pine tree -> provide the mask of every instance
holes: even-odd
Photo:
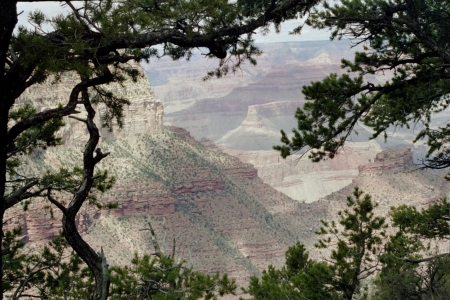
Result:
[[[338,213],[339,221],[326,222],[322,220],[322,227],[316,233],[320,236],[324,236],[315,244],[317,248],[326,250],[323,261],[310,260],[305,248],[300,242],[286,251],[286,266],[279,271],[271,267],[264,272],[261,280],[255,277],[251,279],[247,292],[256,300],[263,299],[341,299],[351,300],[355,295],[364,296],[365,292],[361,287],[361,281],[380,270],[378,257],[383,251],[383,241],[386,226],[384,217],[375,216],[374,211],[376,205],[368,194],[364,194],[356,187],[353,196],[347,197],[347,209]]]
[[[96,170],[96,165],[107,156],[98,146],[100,124],[94,123],[95,111],[92,106],[103,103],[108,111],[101,125],[121,124],[123,108],[129,101],[106,91],[103,86],[112,82],[121,84],[126,80],[136,80],[140,73],[126,62],[146,60],[163,55],[176,59],[191,57],[193,49],[204,48],[205,56],[220,58],[219,67],[206,75],[219,77],[229,72],[236,71],[243,62],[256,63],[255,58],[260,52],[252,43],[252,33],[260,27],[267,29],[274,23],[278,28],[283,21],[305,16],[319,0],[281,0],[257,2],[241,0],[234,2],[223,0],[204,1],[200,0],[132,0],[124,1],[108,0],[72,2],[64,1],[71,13],[49,18],[40,10],[31,13],[28,19],[33,28],[17,27],[17,2],[41,2],[41,0],[0,0],[0,193],[3,199],[0,208],[0,224],[2,232],[5,211],[19,204],[32,205],[32,200],[39,197],[49,202],[51,206],[60,210],[63,215],[63,234],[68,243],[87,265],[93,274],[95,284],[92,299],[107,299],[109,282],[105,256],[97,253],[85,242],[78,232],[75,219],[81,207],[89,203],[102,206],[92,195],[95,189],[101,192],[111,187],[114,181],[105,171]],[[75,118],[85,125],[89,133],[79,166],[72,170],[62,169],[58,172],[43,174],[39,177],[16,173],[21,161],[21,156],[31,154],[35,149],[57,146],[62,142],[54,135],[63,124],[62,118],[68,116]],[[66,71],[75,73],[78,78],[69,97],[57,107],[38,112],[32,103],[22,105],[16,101],[29,87],[40,83],[52,76],[56,84]],[[88,114],[86,118],[77,117],[77,106],[82,106]],[[61,192],[71,199],[68,203],[63,203],[60,196]],[[162,45],[163,53],[157,54],[156,45]],[[10,250],[2,244],[1,255]],[[0,269],[0,283],[3,284],[4,272]],[[3,298],[3,288],[0,288],[0,298]]]
[[[450,152],[449,143],[450,129],[448,125],[436,128],[432,123],[432,117],[448,108],[450,91],[450,69],[449,32],[450,18],[448,14],[450,7],[450,0],[343,0],[332,5],[329,1],[325,1],[324,8],[316,11],[307,22],[315,28],[330,29],[332,39],[350,38],[356,45],[363,45],[364,51],[355,53],[354,61],[342,60],[342,67],[353,73],[343,75],[331,74],[319,82],[314,82],[303,88],[303,93],[308,101],[302,109],[298,109],[295,115],[299,123],[291,139],[282,131],[282,146],[274,147],[285,157],[296,151],[309,151],[309,157],[316,162],[326,157],[333,158],[355,131],[355,126],[360,122],[374,129],[372,138],[383,135],[387,138],[386,131],[393,127],[414,127],[420,128],[414,141],[423,140],[428,146],[428,154],[424,162],[424,167],[440,169],[450,166]],[[371,82],[370,75],[382,75],[386,72],[392,74],[392,78],[382,84]]]
[[[377,289],[373,299],[447,299],[450,294],[450,252],[441,252],[444,244],[446,249],[450,235],[449,226],[450,205],[446,199],[439,199],[430,206],[419,211],[413,206],[402,205],[391,209],[392,224],[396,231],[390,238],[385,247],[387,251],[380,257],[383,267],[376,281]]]

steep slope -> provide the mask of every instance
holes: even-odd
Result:
[[[127,63],[142,72],[135,83],[128,81],[124,84],[112,83],[104,86],[105,89],[111,91],[118,97],[126,99],[130,101],[130,105],[124,106],[123,115],[123,128],[113,125],[114,133],[112,133],[106,128],[100,128],[102,137],[102,140],[122,138],[130,134],[144,133],[149,134],[162,133],[163,129],[163,121],[164,109],[161,101],[157,99],[141,67],[136,63]],[[38,112],[66,103],[75,84],[79,82],[78,76],[73,73],[66,73],[61,76],[61,81],[55,82],[55,78],[51,77],[41,84],[32,86],[23,93],[18,100],[18,104],[27,103],[31,102]],[[74,145],[86,142],[87,131],[83,123],[73,118],[63,117],[65,125],[59,133],[62,138],[65,145]],[[95,122],[101,125],[101,121],[106,113],[105,105],[101,104],[95,107],[96,113]],[[82,105],[78,105],[76,110],[80,112],[77,116],[83,119],[84,109]]]
[[[176,239],[175,257],[193,262],[195,268],[208,272],[226,272],[241,281],[271,264],[279,267],[283,263],[285,250],[299,238],[311,240],[311,227],[315,227],[326,208],[320,205],[313,208],[293,200],[263,183],[252,166],[224,153],[209,150],[193,139],[186,130],[178,128],[167,128],[164,133],[151,135],[137,134],[124,138],[104,141],[101,149],[112,153],[98,168],[106,168],[117,177],[118,184],[108,194],[98,196],[104,202],[119,201],[119,209],[99,211],[87,206],[79,218],[79,225],[83,230],[85,238],[97,249],[102,246],[111,264],[128,262],[135,250],[141,253],[153,251],[149,232],[141,229],[149,228],[147,222],[151,221],[156,230],[159,242],[170,254]],[[16,211],[8,226],[21,225],[29,241],[44,241],[57,234],[59,228],[59,216],[55,208],[55,220],[50,213],[42,213],[45,203],[37,201],[29,207],[29,212]],[[27,161],[27,166],[35,166],[35,170],[55,169],[60,166],[71,167],[77,163],[76,158],[83,145],[74,145],[55,150],[50,150]]]
[[[345,208],[345,198],[352,193],[353,189],[357,186],[365,192],[372,195],[372,199],[376,201],[379,205],[376,213],[384,216],[389,217],[388,213],[391,206],[398,206],[403,204],[412,205],[420,209],[428,206],[439,198],[450,196],[450,187],[444,177],[448,170],[435,171],[418,169],[418,166],[413,163],[413,153],[409,147],[402,149],[396,149],[386,150],[378,154],[372,162],[360,167],[360,175],[354,179],[351,184],[337,192],[330,195],[321,200],[329,204],[328,213],[331,216],[336,216],[337,211]]]
[[[286,248],[300,237],[309,238],[311,234],[310,227],[317,223],[309,208],[278,192],[263,182],[257,175],[256,169],[227,154],[208,149],[191,137],[186,130],[173,127],[164,129],[162,125],[163,110],[161,103],[157,101],[146,79],[141,79],[138,83],[124,86],[109,85],[109,89],[121,96],[128,98],[131,104],[125,108],[123,129],[113,125],[113,131],[102,128],[101,150],[111,154],[98,165],[98,169],[106,169],[117,178],[117,185],[105,195],[97,195],[100,201],[105,203],[118,201],[119,209],[100,211],[86,204],[78,217],[78,225],[84,236],[96,250],[103,248],[111,264],[128,263],[134,251],[142,252],[153,252],[148,231],[148,220],[155,226],[159,242],[169,253],[175,246],[175,256],[193,262],[195,268],[209,272],[229,272],[232,277],[242,280],[258,272],[269,264],[282,265]],[[81,156],[87,137],[83,123],[73,119],[65,118],[66,126],[59,132],[66,144],[45,150],[38,149],[30,157],[24,157],[19,172],[39,176],[47,170],[57,171],[62,167],[69,169],[80,164]],[[61,227],[59,210],[44,200],[35,199],[25,212],[19,207],[8,211],[6,227],[22,226],[25,239],[34,247],[57,235]],[[25,94],[21,100],[22,104],[31,101],[41,110],[56,106],[67,97],[76,79],[73,74],[64,74],[61,83],[54,85],[51,79]],[[96,109],[99,124],[104,110],[100,104]],[[320,215],[326,208],[317,207],[315,215]]]

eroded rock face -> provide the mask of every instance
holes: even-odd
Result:
[[[253,151],[263,149],[271,149],[276,142],[280,137],[280,129],[285,129],[290,131],[296,124],[296,120],[293,116],[297,108],[303,105],[303,101],[281,101],[249,106],[246,119],[236,128],[229,131],[218,140],[216,144],[229,148],[239,150],[248,150]]]
[[[149,180],[143,184],[133,183],[135,184],[122,184],[115,187],[112,191],[100,199],[105,203],[108,203],[117,201],[119,203],[119,207],[115,209],[99,211],[94,215],[97,219],[102,215],[106,215],[120,217],[126,217],[141,216],[144,212],[156,216],[167,216],[175,213],[175,198],[170,192],[164,191],[160,183]]]
[[[116,139],[125,138],[129,135],[142,134],[158,134],[163,132],[163,120],[164,110],[162,102],[156,100],[154,96],[150,95],[133,98],[129,106],[124,107],[124,123],[122,128],[115,126],[111,133],[107,128],[102,128],[102,135],[103,139]],[[99,115],[101,119],[105,113],[105,107],[99,107]]]
[[[406,166],[413,163],[413,153],[409,147],[404,149],[396,149],[386,150],[382,152],[377,154],[373,162],[359,167],[359,171],[361,175],[379,175],[386,171],[390,171],[398,169],[402,169]]]
[[[301,158],[301,155],[293,155],[285,159],[281,158],[279,152],[273,151],[242,151],[223,148],[229,154],[237,157],[243,162],[252,164],[258,171],[258,176],[267,184],[279,191],[298,201],[310,203],[318,200],[351,184],[354,179],[358,177],[360,166],[364,165],[373,160],[381,149],[376,142],[372,141],[371,142],[351,144],[333,159],[328,160],[318,163],[313,163],[306,157]]]
[[[141,75],[136,82],[127,81],[122,85],[116,83],[115,82],[101,87],[112,92],[117,96],[128,100],[130,105],[125,105],[123,112],[124,118],[123,129],[113,124],[111,132],[108,128],[101,128],[102,140],[111,140],[137,134],[153,134],[162,133],[163,129],[163,121],[164,109],[161,101],[157,100],[141,67],[137,64],[133,64],[137,69],[141,71]],[[23,103],[32,102],[38,111],[42,111],[65,104],[68,100],[73,87],[80,81],[76,75],[72,73],[66,73],[61,76],[61,80],[55,83],[53,77],[49,78],[43,83],[38,85],[34,85],[25,91],[18,100],[18,103]],[[65,126],[61,129],[59,134],[66,145],[83,144],[87,142],[87,132],[85,124],[75,119],[64,117]],[[100,125],[107,111],[105,104],[100,104],[94,107],[96,111],[96,123]],[[76,117],[83,118],[85,114],[84,108],[80,105],[75,109],[80,112]]]
[[[98,169],[107,168],[117,179],[117,185],[106,194],[96,195],[101,203],[119,202],[118,209],[100,209],[87,205],[82,208],[78,217],[78,228],[82,235],[96,251],[102,246],[111,265],[129,263],[133,253],[137,250],[140,254],[152,252],[151,236],[148,231],[143,231],[151,220],[161,246],[171,252],[174,237],[176,241],[176,258],[188,260],[192,258],[195,268],[207,272],[225,272],[243,284],[252,274],[258,274],[270,264],[280,268],[284,261],[284,253],[293,241],[301,238],[312,241],[310,237],[318,224],[318,216],[325,214],[325,207],[314,208],[316,216],[311,215],[310,207],[303,206],[263,183],[254,167],[219,151],[211,151],[194,139],[185,129],[172,128],[159,135],[138,134],[134,137],[119,138],[103,143],[102,150],[112,153],[98,165]],[[25,213],[19,208],[9,212],[14,216],[5,227],[22,226],[26,239],[34,244],[44,243],[56,235],[61,228],[61,214],[53,207],[54,219],[44,207],[49,205],[44,201],[35,201]],[[63,166],[70,167],[78,162],[84,145],[75,144],[50,150],[42,154],[42,160],[38,166],[42,169]],[[36,164],[35,158],[30,158],[25,164],[30,167]]]
[[[304,103],[298,102],[291,102],[287,101],[285,102],[275,102],[259,105],[253,105],[248,107],[248,111],[246,119],[242,122],[241,126],[244,127],[262,128],[264,125],[264,119],[268,119],[276,117],[292,117],[292,114],[296,109]],[[296,122],[292,122],[293,124]]]
[[[372,200],[378,204],[375,210],[375,216],[382,216],[387,218],[387,223],[391,222],[389,214],[392,207],[397,207],[401,205],[415,206],[418,211],[427,207],[438,199],[443,198],[448,198],[450,195],[450,187],[446,181],[445,176],[448,170],[436,170],[432,172],[425,170],[418,170],[416,165],[411,161],[411,148],[390,150],[379,153],[375,162],[369,163],[365,166],[361,168],[363,172],[360,176],[356,177],[351,184],[341,190],[326,197],[325,199],[329,204],[328,208],[330,216],[336,218],[338,211],[346,209],[346,197],[352,194],[356,186],[365,193],[371,195]],[[392,229],[391,226],[387,229],[390,234]]]
[[[209,179],[203,179],[193,180],[187,181],[177,182],[176,187],[171,191],[175,194],[194,194],[200,192],[212,191],[223,190],[224,188],[224,182],[219,178],[211,178]]]

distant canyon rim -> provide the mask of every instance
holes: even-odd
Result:
[[[338,191],[351,183],[359,174],[359,167],[367,163],[373,162],[377,154],[384,150],[411,148],[413,157],[416,164],[425,154],[425,147],[420,144],[413,145],[414,131],[401,128],[393,129],[387,141],[380,137],[371,141],[371,130],[363,125],[356,126],[355,133],[339,155],[334,159],[314,164],[309,161],[306,156],[299,160],[300,156],[296,154],[284,161],[271,147],[280,143],[280,129],[288,133],[296,126],[295,111],[298,107],[302,107],[305,101],[302,91],[303,86],[322,79],[331,72],[341,74],[347,71],[341,69],[341,59],[352,59],[355,51],[362,51],[361,47],[351,48],[348,41],[311,41],[262,44],[258,45],[263,52],[262,56],[258,57],[256,66],[245,65],[237,74],[229,74],[223,78],[206,81],[201,80],[208,70],[214,69],[218,62],[195,57],[193,61],[177,61],[159,60],[143,66],[157,96],[163,103],[166,110],[164,124],[185,128],[197,139],[211,140],[223,151],[253,165],[264,182],[295,200],[310,203]],[[436,126],[445,125],[450,113],[445,110],[436,121]],[[388,71],[384,76],[372,74],[369,78],[374,82],[383,82],[390,78]]]

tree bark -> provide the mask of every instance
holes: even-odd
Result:
[[[16,1],[0,1],[0,91],[2,91],[0,94],[0,194],[2,198],[0,205],[0,261],[1,265],[0,270],[0,299],[3,299],[3,257],[4,253],[3,244],[3,222],[5,210],[5,199],[6,173],[7,151],[7,145],[6,141],[8,126],[8,119],[10,107],[9,100],[3,92],[8,90],[7,89],[5,77],[7,52],[9,51],[9,47],[13,32],[18,20],[17,17]]]
[[[109,154],[103,154],[100,149],[96,149],[100,136],[98,128],[94,122],[95,112],[90,103],[87,88],[82,91],[83,102],[88,114],[86,122],[89,134],[89,139],[85,147],[83,160],[84,168],[84,177],[83,182],[65,211],[63,211],[63,232],[66,239],[70,245],[89,267],[93,274],[95,279],[95,287],[93,300],[107,300],[109,291],[109,280],[106,273],[108,269],[106,264],[106,260],[103,251],[98,254],[85,242],[78,232],[75,219],[77,214],[84,203],[87,199],[93,185],[95,165]]]

